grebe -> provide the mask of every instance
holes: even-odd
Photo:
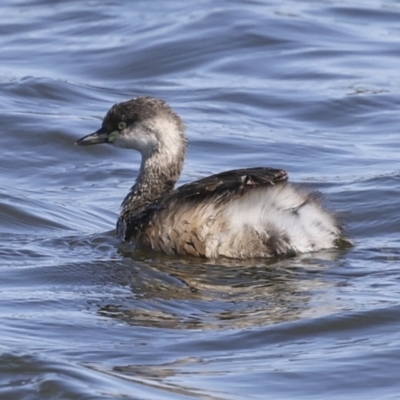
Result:
[[[187,144],[184,125],[181,119],[164,101],[151,97],[140,97],[113,105],[106,115],[99,130],[78,140],[76,144],[84,146],[105,143],[121,148],[132,149],[140,152],[142,157],[140,171],[135,183],[123,201],[117,225],[117,233],[125,241],[133,240],[138,247],[145,247],[171,255],[189,255],[210,258],[225,257],[242,259],[296,254],[333,248],[344,239],[341,227],[332,214],[324,210],[315,195],[293,186],[287,182],[288,176],[284,170],[263,167],[232,170],[213,175],[173,189],[182,171]]]

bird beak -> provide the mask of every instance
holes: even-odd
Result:
[[[100,144],[109,142],[109,134],[102,128],[99,129],[99,130],[95,132],[81,138],[75,142],[75,144],[84,146],[91,145]]]

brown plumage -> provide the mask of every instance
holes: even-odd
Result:
[[[294,187],[287,182],[287,173],[283,170],[268,168],[253,168],[233,170],[210,176],[182,186],[174,190],[174,186],[181,172],[187,144],[182,121],[165,102],[149,97],[141,97],[113,106],[104,119],[101,129],[79,140],[80,145],[108,143],[118,147],[135,149],[143,154],[140,172],[135,184],[122,203],[122,210],[117,223],[117,232],[122,239],[135,241],[138,246],[169,254],[190,255],[211,258],[222,256],[235,258],[266,257],[291,254],[334,247],[342,235],[341,228],[332,215],[323,210],[315,196]]]
[[[208,230],[221,232],[228,229],[228,221],[221,217],[221,212],[228,203],[243,196],[250,191],[288,181],[286,171],[268,168],[250,168],[229,171],[207,177],[180,187],[169,194],[160,198],[156,202],[139,214],[132,214],[128,206],[121,214],[117,225],[119,233],[126,241],[134,236],[140,244],[168,254],[183,254],[197,256],[212,256],[207,253],[207,239],[204,234],[204,226],[207,226]],[[211,216],[204,210],[208,207],[212,207],[213,211]],[[265,245],[260,238],[259,243],[263,247],[262,252],[266,253]],[[269,251],[271,256],[274,252]]]

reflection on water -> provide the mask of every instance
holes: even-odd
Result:
[[[246,328],[292,321],[308,315],[310,307],[314,316],[322,316],[334,312],[335,307],[330,304],[318,304],[312,299],[336,285],[336,281],[323,276],[333,262],[344,256],[342,251],[330,251],[311,256],[298,257],[291,260],[255,260],[239,261],[225,259],[222,263],[210,261],[199,263],[198,260],[178,259],[162,256],[152,261],[147,260],[133,261],[129,266],[125,265],[130,275],[124,283],[131,291],[131,296],[124,296],[123,302],[119,301],[114,303],[110,300],[99,308],[100,315],[118,319],[133,325],[172,329],[207,329]],[[121,284],[120,277],[116,283]]]
[[[174,383],[173,379],[179,372],[183,368],[201,365],[204,360],[193,358],[184,358],[168,363],[157,365],[136,365],[118,366],[111,369],[101,368],[94,365],[87,365],[94,370],[110,376],[136,383],[155,389],[162,389],[173,395],[173,399],[188,396],[196,398],[204,398],[216,400],[221,400],[225,398],[226,394],[222,393],[218,396],[218,391],[211,396],[193,386],[191,386],[187,383]],[[219,372],[206,372],[197,370],[192,372],[187,371],[187,376],[191,375],[199,375],[208,376],[219,375]]]

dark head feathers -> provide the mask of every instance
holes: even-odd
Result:
[[[184,127],[183,122],[167,103],[162,100],[147,96],[143,96],[113,105],[104,118],[103,122],[103,126],[107,131],[111,131],[117,129],[119,122],[126,122],[127,126],[137,122],[142,122],[160,116],[164,118],[172,118],[179,126],[182,130]]]

